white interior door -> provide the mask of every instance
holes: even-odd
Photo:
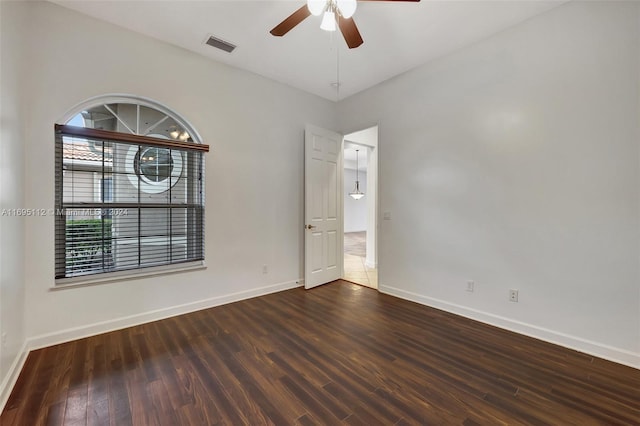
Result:
[[[305,288],[311,288],[341,278],[343,271],[343,217],[342,149],[343,137],[338,133],[308,125],[305,130]]]

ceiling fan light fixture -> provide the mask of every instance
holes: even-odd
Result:
[[[356,10],[357,6],[357,0],[337,0],[337,5],[340,12],[343,18],[347,19],[353,16]]]
[[[315,15],[320,16],[324,13],[321,25],[321,29],[328,31],[336,31],[339,22],[339,29],[349,49],[353,49],[362,45],[364,41],[352,17],[356,10],[358,0],[306,0],[303,5],[289,16],[273,28],[270,32],[273,36],[282,37],[299,24],[311,15]],[[387,0],[395,2],[419,2],[422,0]]]
[[[326,4],[327,4],[326,0],[307,0],[307,6],[309,10],[310,13],[315,16],[320,16],[325,9]]]
[[[331,31],[336,31],[336,22],[335,13],[332,11],[325,11],[324,14],[320,27],[323,30],[333,32]]]

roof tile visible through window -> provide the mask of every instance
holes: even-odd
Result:
[[[95,152],[86,144],[75,143],[73,144],[67,144],[63,145],[63,158],[67,160],[74,160],[91,161],[102,162],[102,155]],[[112,162],[112,159],[105,157],[105,162]]]

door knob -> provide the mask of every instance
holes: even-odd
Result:
[[[311,225],[307,225],[306,224],[305,229],[310,229],[308,230],[314,229],[317,227],[312,225]]]

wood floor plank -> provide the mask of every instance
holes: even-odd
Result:
[[[285,374],[269,359],[267,353],[257,357],[252,354],[243,353],[238,355],[238,360],[255,379],[263,392],[268,395],[269,402],[268,411],[276,410],[280,412],[281,422],[287,422],[287,419],[296,419],[306,414],[306,410],[300,405],[294,404],[287,398],[286,389],[282,384],[280,380]],[[268,412],[267,415],[275,422],[277,419],[277,414]]]
[[[126,381],[126,375],[120,355],[120,347],[118,344],[117,334],[113,332],[104,337],[106,342],[105,348],[107,363],[107,378],[109,393],[109,423],[111,426],[118,425],[131,425],[132,421],[130,395],[127,388]]]
[[[308,291],[300,288],[234,303],[34,351],[30,353],[0,418],[1,426],[46,425],[279,425],[420,425],[424,424],[493,425],[640,425],[640,370],[634,369],[394,297],[340,280]]]
[[[224,424],[225,421],[222,412],[222,405],[227,401],[224,398],[221,403],[217,400],[214,392],[210,392],[203,383],[197,371],[186,355],[179,355],[184,358],[183,367],[177,371],[179,376],[179,383],[182,383],[183,391],[193,401],[180,406],[180,419],[187,419],[186,423],[179,424],[201,424],[205,425],[214,424]]]

